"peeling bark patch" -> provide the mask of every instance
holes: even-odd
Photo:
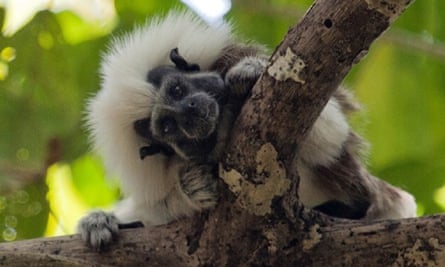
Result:
[[[285,81],[290,78],[296,82],[303,83],[304,85],[305,81],[301,79],[299,75],[306,65],[304,61],[298,56],[288,47],[284,56],[279,55],[274,57],[270,66],[267,70],[268,74],[274,78],[279,81]]]
[[[257,179],[253,180],[261,180],[262,184],[255,184],[248,181],[237,171],[233,169],[228,171],[222,170],[221,177],[228,186],[232,193],[234,193],[237,197],[237,202],[244,208],[256,215],[261,216],[271,213],[271,208],[272,200],[277,196],[281,196],[290,188],[290,182],[286,177],[286,173],[281,163],[277,161],[277,153],[273,146],[269,143],[266,143],[260,148],[256,154],[257,169],[256,172]]]
[[[309,229],[308,234],[308,238],[304,240],[303,241],[302,243],[304,252],[308,252],[320,242],[322,236],[319,232],[320,226],[317,224],[315,224]]]
[[[392,21],[398,17],[413,1],[409,0],[404,1],[396,0],[365,0],[368,5],[370,9],[374,9],[381,13],[387,17],[388,17],[390,21]]]
[[[228,170],[230,171],[224,171],[221,167],[220,169],[221,171],[220,176],[228,186],[230,191],[233,193],[237,196],[241,193],[242,187],[242,182],[243,176],[238,172],[234,169]]]
[[[283,176],[283,167],[277,160],[277,153],[272,144],[266,142],[259,150],[256,154],[256,158],[255,159],[257,168],[256,169],[257,177],[258,175],[263,182],[272,176]]]
[[[398,255],[396,260],[393,264],[392,267],[413,266],[441,266],[445,261],[445,257],[443,253],[445,249],[445,245],[441,244],[437,238],[429,238],[427,242],[425,240],[417,239],[413,246],[402,251]]]

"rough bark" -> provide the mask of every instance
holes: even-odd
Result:
[[[138,265],[147,266],[435,266],[445,262],[445,246],[441,238],[445,233],[445,216],[436,216],[395,221],[361,222],[335,219],[304,209],[299,205],[297,195],[298,173],[292,162],[298,147],[331,95],[353,65],[363,57],[371,44],[409,4],[410,0],[320,0],[315,3],[297,26],[291,29],[272,57],[270,66],[254,88],[252,96],[245,105],[233,131],[227,154],[221,165],[221,202],[214,210],[164,226],[124,231],[118,242],[105,252],[97,253],[84,246],[77,235],[56,238],[31,240],[0,244],[0,266],[22,265],[61,266],[134,266]]]
[[[77,235],[6,243],[0,245],[0,266],[163,266],[324,266],[443,266],[445,262],[445,245],[442,240],[445,235],[445,216],[431,216],[415,219],[408,219],[397,221],[386,221],[367,223],[347,221],[327,226],[313,225],[300,230],[299,234],[291,236],[283,235],[294,231],[288,231],[293,227],[283,224],[266,226],[257,223],[247,229],[234,230],[233,236],[237,236],[241,239],[233,242],[220,239],[212,246],[205,243],[215,241],[206,239],[198,250],[193,253],[193,238],[187,233],[192,233],[190,227],[193,223],[181,221],[167,226],[123,231],[119,241],[107,251],[98,253],[86,247]],[[224,255],[217,255],[213,247],[227,242]],[[234,250],[233,243],[244,248],[239,251]],[[216,234],[211,239],[218,239],[218,235],[228,235],[225,233]],[[206,251],[207,256],[203,258],[201,249]],[[204,238],[208,238],[210,233],[202,233]],[[245,243],[246,239],[259,242]]]

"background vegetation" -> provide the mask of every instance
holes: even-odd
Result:
[[[73,7],[66,10],[46,10],[45,6],[20,29],[15,30],[8,26],[12,13],[14,0],[0,0],[0,22],[3,27],[3,34],[0,38],[0,241],[73,233],[77,220],[89,209],[96,207],[107,208],[119,197],[118,185],[111,179],[105,182],[105,173],[99,159],[89,151],[86,132],[82,120],[86,99],[99,89],[98,70],[101,51],[105,50],[111,34],[121,34],[155,14],[164,13],[170,8],[184,5],[177,1],[121,0],[114,3],[110,0],[99,1],[114,7],[99,19],[89,19]],[[364,111],[351,119],[355,127],[371,144],[368,165],[374,174],[408,190],[415,195],[419,205],[419,215],[438,213],[445,209],[445,74],[445,17],[441,14],[445,7],[445,2],[440,0],[416,1],[387,33],[374,44],[366,58],[350,72],[345,82],[363,103]],[[293,25],[311,4],[311,0],[235,0],[226,18],[233,20],[242,39],[250,39],[266,44],[272,50],[278,45],[289,27]],[[78,1],[85,5],[98,1]],[[25,14],[25,8],[18,13]]]

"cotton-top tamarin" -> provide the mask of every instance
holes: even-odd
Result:
[[[125,198],[112,213],[97,211],[91,213],[80,221],[79,228],[82,238],[94,248],[100,249],[109,244],[118,233],[119,226],[139,221],[143,225],[159,225],[213,207],[218,201],[217,164],[224,150],[228,134],[244,100],[261,73],[267,68],[268,56],[260,46],[235,41],[230,24],[226,23],[210,26],[189,12],[173,11],[163,18],[156,18],[126,35],[115,39],[104,56],[101,67],[102,80],[100,92],[88,102],[88,124],[95,149],[102,157],[109,172],[119,177]],[[344,114],[355,108],[347,92],[339,88],[321,113],[300,149],[297,161],[300,176],[299,197],[304,205],[333,216],[355,219],[373,219],[415,217],[416,205],[412,196],[406,192],[369,175],[362,166],[359,154],[361,139],[351,131]]]

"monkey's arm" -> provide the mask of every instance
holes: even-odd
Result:
[[[239,113],[246,98],[249,94],[252,88],[264,70],[267,65],[267,61],[265,57],[250,56],[246,56],[228,70],[225,74],[225,86],[228,91],[228,97],[227,101],[222,108],[221,120],[218,125],[217,133],[218,133],[215,147],[209,158],[210,161],[215,162],[220,159],[227,143],[228,138],[234,122]],[[235,56],[225,56],[232,58]]]

